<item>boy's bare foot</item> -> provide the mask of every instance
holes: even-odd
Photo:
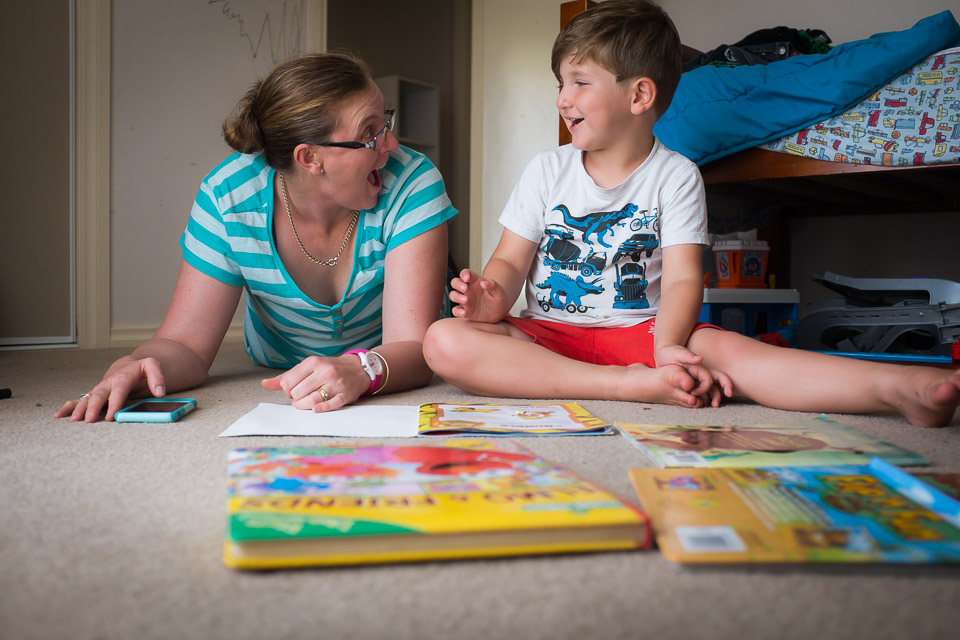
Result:
[[[950,423],[960,402],[960,373],[927,367],[909,367],[906,376],[900,379],[900,384],[895,388],[893,397],[888,401],[892,408],[910,421],[913,425],[923,427],[940,427]]]
[[[627,365],[625,381],[620,390],[620,398],[628,401],[678,405],[691,408],[699,408],[709,404],[709,395],[698,396],[691,393],[699,384],[684,367],[676,364],[666,365],[653,369],[639,363]]]

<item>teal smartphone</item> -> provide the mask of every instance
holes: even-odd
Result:
[[[196,399],[189,398],[148,398],[135,403],[116,412],[114,418],[116,422],[167,423],[176,421],[197,407]]]

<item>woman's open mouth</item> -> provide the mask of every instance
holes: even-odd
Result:
[[[378,189],[382,186],[382,182],[380,178],[378,170],[372,170],[368,176],[368,182],[374,186]]]

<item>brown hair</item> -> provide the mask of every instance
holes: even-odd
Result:
[[[254,153],[262,150],[267,164],[278,171],[288,169],[292,163],[293,150],[298,144],[324,142],[339,123],[338,106],[346,99],[368,88],[372,82],[369,70],[364,62],[349,52],[303,54],[291,57],[277,65],[267,77],[257,82],[245,95],[223,125],[224,140],[235,150],[244,153]]]
[[[577,63],[590,59],[614,74],[618,82],[639,77],[648,77],[655,83],[657,90],[655,106],[658,115],[662,115],[670,104],[681,74],[682,45],[675,25],[662,8],[649,0],[607,0],[573,17],[555,40],[552,53],[552,68],[556,78],[560,79],[559,69],[561,62],[572,56]]]

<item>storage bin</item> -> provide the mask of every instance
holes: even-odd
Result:
[[[746,240],[717,241],[712,247],[715,256],[718,288],[766,288],[766,282],[767,260],[770,247],[766,241]]]

